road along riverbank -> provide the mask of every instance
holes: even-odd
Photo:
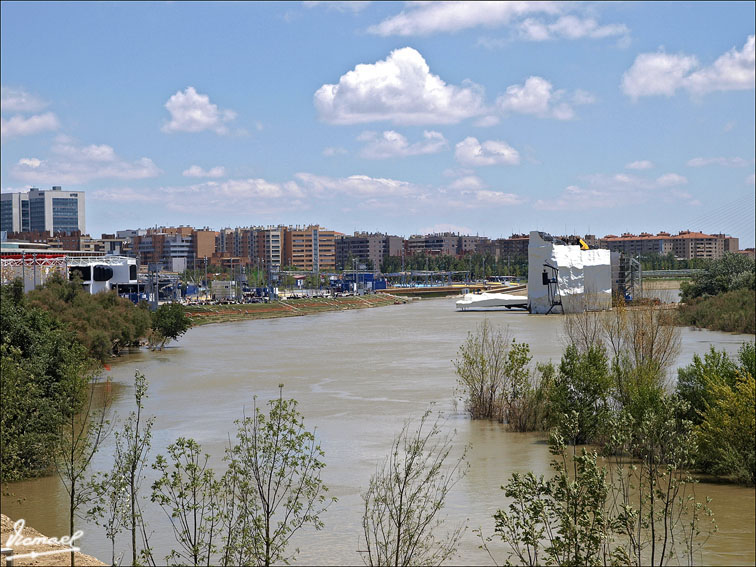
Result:
[[[282,300],[268,303],[244,304],[198,305],[187,306],[186,312],[195,326],[202,325],[235,321],[301,316],[326,312],[369,308],[401,304],[406,303],[409,299],[388,294],[370,294],[372,295],[328,298],[307,298]]]

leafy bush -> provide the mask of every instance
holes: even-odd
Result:
[[[698,437],[700,462],[704,470],[713,474],[731,478],[738,482],[753,485],[756,479],[756,449],[753,442],[756,437],[756,382],[753,375],[747,372],[741,375],[738,371],[734,388],[724,384],[713,384],[711,390],[712,403],[707,403],[702,415],[702,421],[698,428]]]
[[[98,293],[93,295],[84,290],[77,281],[67,281],[57,275],[48,280],[44,285],[28,294],[29,304],[49,312],[65,326],[75,332],[79,340],[89,351],[94,358],[104,361],[121,349],[138,344],[141,339],[146,337],[150,328],[150,315],[145,304],[138,307],[128,300],[118,297],[115,291]]]
[[[738,482],[753,484],[756,476],[756,456],[754,446],[756,434],[756,416],[754,382],[756,371],[756,346],[752,343],[743,343],[734,361],[723,351],[718,351],[713,347],[701,358],[694,354],[694,362],[678,371],[677,395],[691,407],[684,416],[696,423],[699,446],[697,464],[701,470],[715,475],[732,478]]]
[[[85,382],[94,362],[87,357],[87,351],[65,327],[44,310],[28,305],[21,282],[2,285],[0,306],[1,310],[0,327],[2,342],[0,347],[2,403],[0,407],[0,453],[1,457],[0,478],[3,482],[46,473],[52,463],[51,450],[58,438],[60,422],[79,408],[82,400],[71,400],[66,392],[82,389],[77,386]]]
[[[181,304],[175,303],[167,303],[160,306],[156,311],[152,313],[152,331],[151,341],[154,346],[161,349],[168,340],[175,339],[182,335],[192,326],[192,322],[186,314],[186,310]]]
[[[612,382],[605,349],[602,345],[593,346],[581,354],[574,345],[569,345],[563,354],[557,374],[550,389],[549,408],[550,414],[556,419],[574,412],[576,416],[575,436],[567,441],[575,444],[583,444],[597,440],[609,413],[609,399]]]
[[[713,297],[698,298],[690,300],[687,304],[680,306],[677,313],[678,324],[687,325],[721,331],[753,334],[756,333],[756,293],[751,289],[740,289],[733,291],[729,291]]]

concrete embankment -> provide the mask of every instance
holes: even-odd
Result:
[[[61,566],[70,565],[70,553],[67,546],[55,545],[43,542],[39,543],[42,539],[47,540],[54,537],[61,538],[61,535],[46,536],[29,526],[25,526],[19,533],[20,537],[15,537],[17,533],[14,527],[15,521],[4,514],[0,515],[2,523],[1,536],[3,549],[7,548],[6,543],[11,538],[15,540],[9,547],[13,549],[13,566]],[[92,556],[75,551],[74,557],[75,565],[80,566],[101,566],[106,564]],[[38,540],[30,545],[23,545],[26,538],[30,540]],[[0,564],[4,567],[7,563],[4,555]]]
[[[187,306],[186,312],[195,325],[227,322],[240,320],[261,319],[307,315],[324,312],[379,307],[405,303],[408,299],[386,294],[370,294],[372,295],[329,298],[309,298],[282,300],[268,303]]]

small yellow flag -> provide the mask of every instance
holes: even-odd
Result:
[[[582,238],[580,238],[579,241],[581,248],[581,250],[587,250],[590,248]]]

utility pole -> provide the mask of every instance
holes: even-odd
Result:
[[[205,299],[207,299],[209,285],[207,273],[208,264],[208,260],[207,256],[204,257],[205,271],[205,276],[204,280],[205,288]]]

